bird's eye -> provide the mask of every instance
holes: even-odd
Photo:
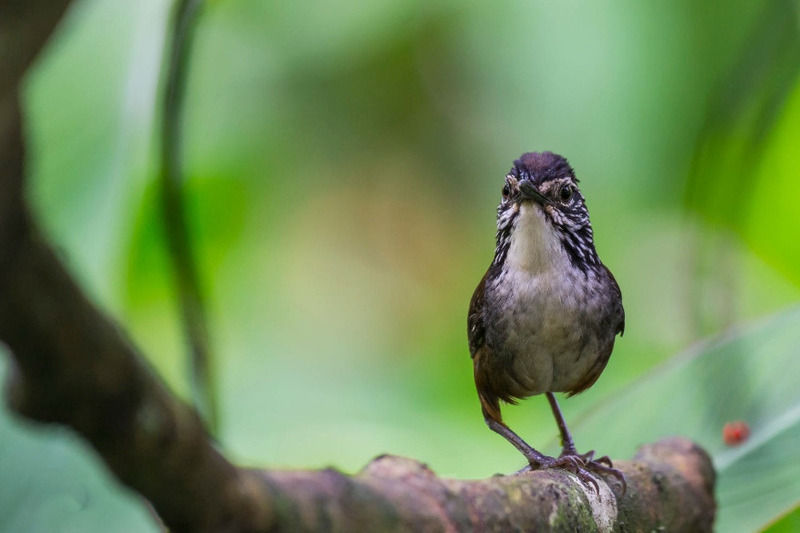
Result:
[[[565,185],[560,188],[559,194],[561,201],[565,202],[569,200],[571,198],[572,194],[572,187],[569,185]]]
[[[502,190],[502,194],[504,198],[507,198],[510,193],[510,189],[508,184],[505,184]]]

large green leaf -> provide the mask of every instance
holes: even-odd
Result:
[[[702,343],[675,357],[653,371],[624,392],[599,405],[574,427],[577,443],[588,443],[599,452],[619,457],[630,456],[638,445],[670,435],[683,435],[702,445],[712,456],[718,473],[717,498],[719,506],[717,525],[719,532],[754,531],[800,503],[800,463],[797,459],[800,437],[800,308],[795,308],[745,328],[731,332],[715,340]],[[723,442],[722,429],[726,422],[744,420],[751,429],[750,437],[736,447],[729,447]]]
[[[794,533],[800,530],[800,505],[790,512],[780,518],[763,531],[766,533]]]

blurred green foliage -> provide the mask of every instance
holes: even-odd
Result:
[[[185,133],[190,219],[209,301],[221,402],[220,444],[237,461],[271,468],[336,466],[352,472],[383,452],[414,456],[445,476],[480,477],[521,467],[519,453],[485,428],[474,392],[465,331],[468,300],[493,253],[494,213],[504,173],[523,151],[549,149],[567,155],[576,169],[591,211],[599,252],[622,286],[628,327],[600,381],[587,393],[562,403],[568,420],[575,420],[579,448],[626,455],[641,441],[631,438],[636,427],[652,428],[648,436],[683,431],[722,452],[718,427],[707,422],[747,417],[754,442],[764,441],[760,429],[800,405],[800,392],[782,388],[786,395],[774,410],[748,411],[774,397],[770,380],[751,382],[763,360],[760,344],[741,349],[726,382],[696,389],[706,366],[677,376],[671,386],[652,393],[636,379],[691,342],[800,302],[797,192],[800,91],[797,75],[798,3],[732,1],[501,3],[393,1],[277,2],[235,0],[209,2],[201,16],[188,87]],[[169,1],[77,1],[25,86],[31,153],[31,197],[47,232],[87,291],[126,327],[173,389],[188,398],[188,375],[156,200],[154,148]],[[0,495],[0,530],[21,531],[142,531],[146,509],[98,468],[91,452],[64,431],[36,428],[3,415],[0,419],[0,464],[15,466]],[[533,444],[554,451],[556,428],[545,402],[536,398],[504,411],[511,425]],[[642,416],[622,404],[613,423],[603,423],[602,408],[624,398],[651,406]],[[779,492],[795,487],[778,475],[758,481]],[[797,374],[800,359],[788,357],[785,377]],[[650,416],[665,423],[653,428],[642,423]],[[796,311],[778,319],[797,323]]]

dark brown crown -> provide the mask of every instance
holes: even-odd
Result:
[[[530,179],[537,188],[543,183],[553,179],[571,177],[577,182],[574,171],[568,162],[564,157],[549,151],[543,152],[530,152],[524,154],[515,161],[509,173],[518,179]]]

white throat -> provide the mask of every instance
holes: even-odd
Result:
[[[569,259],[562,247],[559,237],[550,224],[546,219],[541,207],[529,202],[525,202],[520,205],[520,211],[511,235],[510,245],[506,259],[506,266],[513,271],[520,271],[534,274],[547,271],[555,268],[562,269],[569,266]]]

